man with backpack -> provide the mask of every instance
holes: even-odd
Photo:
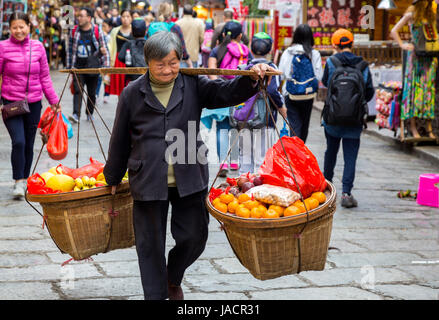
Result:
[[[134,39],[125,42],[120,51],[118,55],[118,59],[122,62],[126,64],[127,67],[146,67],[146,64],[143,51],[145,42],[146,26],[145,22],[142,18],[138,18],[133,20],[131,24],[132,28],[132,35]],[[129,81],[132,81],[140,77],[140,75],[136,75],[128,75],[126,76]]]
[[[78,15],[78,25],[73,28],[69,40],[69,49],[67,52],[67,69],[74,68],[94,68],[109,67],[110,61],[107,44],[102,30],[99,26],[92,23],[92,11],[88,8],[82,8]],[[96,102],[96,92],[99,74],[79,74],[77,77],[79,81],[73,76],[73,86],[74,90],[73,103],[73,114],[68,118],[75,122],[79,121],[82,102],[83,97],[81,93],[81,87],[84,91],[84,85],[87,86],[87,108],[86,112],[87,116],[87,120],[91,120],[94,110],[94,106]]]
[[[324,159],[324,175],[327,180],[332,181],[341,140],[343,144],[344,168],[342,182],[342,191],[341,206],[348,208],[356,207],[358,203],[351,193],[355,176],[356,164],[360,143],[360,136],[367,117],[367,102],[373,98],[374,94],[372,79],[368,65],[361,57],[354,55],[351,51],[353,44],[353,34],[345,29],[339,29],[332,35],[332,43],[337,53],[327,59],[322,82],[328,89],[325,105],[322,112],[323,123],[327,144]]]

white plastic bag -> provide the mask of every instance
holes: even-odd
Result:
[[[278,186],[271,185],[267,184],[262,185],[258,186],[252,188],[246,192],[249,196],[253,195],[255,199],[259,201],[264,203],[277,205],[287,207],[291,205],[296,201],[300,199],[300,195],[296,192],[290,189]]]

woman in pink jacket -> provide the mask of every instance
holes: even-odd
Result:
[[[27,79],[29,74],[28,95],[28,101],[31,112],[28,114],[20,115],[4,120],[4,122],[12,141],[11,163],[15,183],[13,191],[14,198],[19,199],[24,196],[26,181],[30,173],[33,157],[33,150],[36,133],[41,114],[43,93],[54,111],[60,110],[59,101],[51,80],[45,49],[39,41],[30,39],[30,24],[29,17],[21,12],[14,12],[11,16],[9,22],[11,35],[9,39],[0,42],[0,76],[2,77],[1,96],[4,106],[8,103],[25,99]],[[29,62],[31,58],[31,65],[29,73]]]

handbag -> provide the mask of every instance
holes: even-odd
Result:
[[[99,49],[99,47],[96,52],[98,53],[98,54],[90,54],[89,50],[87,45],[85,45],[85,48],[88,54],[86,68],[101,68],[101,63],[99,55]]]
[[[415,52],[417,56],[422,56],[426,57],[439,56],[439,42],[436,25],[425,24],[422,26],[422,30],[420,30],[420,35],[418,43],[415,47]]]
[[[27,80],[25,98],[24,100],[16,101],[6,104],[1,107],[3,120],[5,120],[16,116],[30,113],[30,110],[28,102],[28,96],[29,80],[31,68],[31,42],[30,40],[29,50],[30,48],[29,63],[29,67]]]

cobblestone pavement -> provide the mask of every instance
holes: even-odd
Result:
[[[239,263],[217,221],[211,216],[209,239],[204,253],[186,272],[182,285],[187,299],[274,300],[307,299],[439,299],[439,209],[418,206],[413,200],[398,199],[395,194],[401,189],[417,190],[418,178],[421,173],[439,171],[439,166],[398,150],[389,143],[369,135],[362,135],[355,185],[353,192],[359,202],[359,208],[348,210],[338,206],[334,218],[331,241],[325,270],[304,272],[264,281],[257,280]],[[65,266],[60,265],[71,257],[61,254],[50,237],[46,228],[42,229],[42,218],[24,201],[12,200],[11,191],[13,185],[10,161],[10,140],[5,127],[0,125],[0,264],[0,299],[143,299],[136,253],[134,248],[117,250],[94,256],[92,261],[73,261]],[[90,156],[103,161],[91,124],[82,114],[79,161],[80,166],[86,164]],[[314,110],[311,125],[310,137],[307,144],[322,166],[325,144],[323,129],[318,125],[319,114]],[[102,104],[102,98],[98,100],[98,109],[108,125],[112,126],[117,98],[112,96],[108,104]],[[75,137],[70,141],[68,157],[61,162],[70,167],[75,167],[77,126],[74,126]],[[44,150],[38,165],[36,172],[45,171],[59,162],[50,159]],[[96,127],[106,153],[108,146],[109,134],[96,115]],[[209,159],[215,162],[215,143],[213,132],[204,131],[204,136],[210,149]],[[343,159],[340,152],[336,170],[335,188],[341,188],[341,178]],[[53,80],[59,93],[62,89],[67,75],[53,72]],[[72,96],[67,92],[62,104],[67,116],[72,111]],[[38,136],[35,145],[35,159],[41,147],[41,141]],[[168,232],[167,245],[168,251],[173,245],[172,238]],[[211,164],[211,180],[219,166]]]

